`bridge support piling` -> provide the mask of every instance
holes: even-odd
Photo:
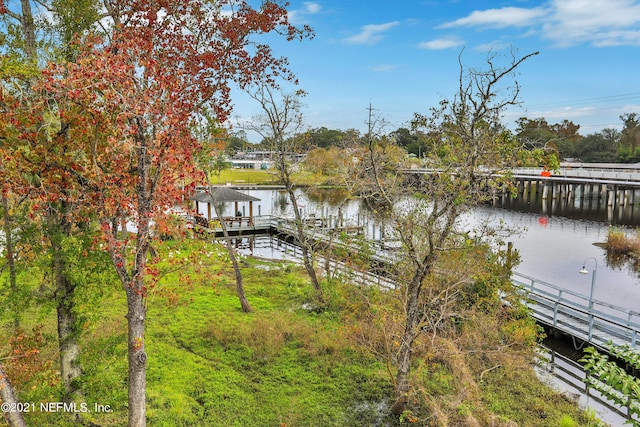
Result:
[[[525,191],[525,185],[524,181],[518,181],[517,184],[517,193],[518,197],[524,197]]]
[[[543,184],[542,193],[542,198],[543,200],[547,200],[548,199],[549,187],[547,183],[546,182]]]
[[[616,191],[614,190],[610,190],[608,191],[607,192],[607,207],[611,207],[612,209],[615,205],[616,195]]]

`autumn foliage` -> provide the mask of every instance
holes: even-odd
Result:
[[[294,80],[285,59],[274,56],[269,45],[255,41],[256,35],[276,32],[288,40],[310,36],[310,30],[289,24],[285,5],[275,1],[263,2],[258,9],[243,1],[119,0],[105,3],[107,13],[102,22],[103,33],[76,34],[73,61],[61,61],[49,64],[39,77],[28,83],[30,97],[24,98],[19,91],[2,91],[3,136],[16,142],[4,148],[3,157],[14,161],[14,192],[33,192],[51,214],[51,203],[56,203],[56,213],[62,215],[61,224],[73,225],[91,219],[99,222],[102,235],[127,297],[129,328],[129,388],[130,425],[144,425],[144,400],[146,355],[144,345],[144,321],[148,294],[157,272],[149,255],[157,234],[152,230],[201,178],[195,167],[194,157],[206,142],[195,137],[193,127],[199,116],[206,111],[222,124],[231,111],[231,87],[263,82],[273,85],[280,79]]]

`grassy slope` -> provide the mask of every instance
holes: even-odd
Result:
[[[242,313],[234,293],[233,278],[217,247],[207,246],[199,257],[191,260],[189,265],[204,266],[165,276],[149,306],[146,341],[148,356],[148,416],[150,426],[373,426],[380,415],[376,406],[391,396],[391,386],[385,365],[354,344],[338,310],[317,314],[300,309],[310,295],[310,287],[301,269],[290,265],[250,260],[243,261],[246,292],[256,312],[248,314]],[[418,386],[430,392],[431,406],[454,412],[447,418],[458,423],[478,411],[495,413],[496,425],[512,425],[509,420],[523,426],[556,426],[563,415],[585,422],[583,417],[571,403],[539,384],[525,367],[506,367],[485,373],[480,383],[482,400],[457,401],[464,395],[465,383],[450,363],[432,364]],[[85,399],[91,409],[95,403],[112,406],[113,412],[104,414],[87,413],[84,418],[103,426],[121,426],[126,424],[126,307],[123,294],[115,284],[103,286],[97,303],[82,306],[90,320],[82,337]],[[30,375],[30,379],[17,385],[21,401],[43,402],[57,401],[56,366],[55,311],[48,309],[28,318],[45,324],[45,341],[40,357],[51,362]],[[69,415],[34,413],[26,416],[30,426],[72,426]],[[192,241],[186,247],[166,249],[175,257],[188,255]],[[433,423],[424,417],[419,425],[446,425]],[[386,417],[387,425],[395,425],[397,420]],[[475,425],[470,423],[449,425]]]
[[[380,401],[390,393],[380,365],[375,359],[356,354],[340,335],[340,318],[333,313],[313,314],[299,309],[310,288],[297,267],[276,264],[265,267],[244,267],[246,290],[255,313],[242,313],[235,295],[231,272],[221,269],[222,260],[214,255],[203,260],[211,265],[198,272],[190,271],[191,283],[185,285],[179,275],[167,276],[158,288],[166,297],[157,296],[150,302],[147,320],[148,384],[148,408],[149,426],[281,426],[319,425],[328,426],[359,425],[363,417],[356,410],[360,401]],[[84,332],[82,339],[86,397],[82,400],[92,408],[95,403],[112,406],[113,412],[106,414],[85,414],[86,419],[103,426],[126,425],[126,321],[122,315],[127,311],[123,293],[114,285],[106,288],[97,306],[91,308],[91,315],[95,323]],[[46,344],[40,356],[51,361],[50,368],[31,376],[31,381],[18,385],[21,400],[37,402],[57,401],[57,384],[44,386],[43,379],[46,375],[55,376],[55,328],[46,328]],[[45,414],[37,412],[26,416],[30,425],[66,426],[72,422],[67,414]],[[42,322],[54,326],[55,312],[48,310]],[[179,299],[174,298],[173,290],[181,293]]]

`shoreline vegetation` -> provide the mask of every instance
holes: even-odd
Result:
[[[626,268],[634,272],[640,271],[640,228],[633,231],[625,230],[613,226],[608,232],[606,241],[597,245],[606,250],[607,262],[610,266],[620,268]]]
[[[220,174],[212,173],[212,185],[222,185],[226,184],[235,185],[277,185],[281,184],[276,173],[269,170],[245,169],[223,169]],[[301,171],[293,174],[292,178],[296,186],[303,187],[315,186],[323,188],[341,188],[346,187],[344,183],[340,181],[340,177],[332,176],[328,176],[321,174],[315,174]]]
[[[255,312],[243,314],[238,302],[228,256],[221,244],[178,234],[154,249],[160,262],[147,316],[148,379],[147,418],[150,426],[360,427],[365,426],[389,427],[406,425],[527,427],[552,426],[602,426],[593,413],[580,410],[572,398],[541,382],[534,372],[535,344],[541,332],[524,310],[508,310],[489,295],[479,295],[475,288],[468,289],[468,307],[453,315],[440,336],[422,336],[416,345],[411,410],[395,417],[388,410],[393,394],[393,375],[390,360],[397,344],[388,338],[396,334],[399,298],[372,287],[355,286],[337,275],[322,282],[328,305],[320,310],[313,308],[313,289],[303,267],[290,262],[241,257],[240,263],[247,296]],[[127,411],[126,304],[114,272],[107,271],[96,284],[79,287],[77,315],[85,321],[80,335],[83,397],[78,400],[76,408],[109,408],[101,412],[35,411],[24,414],[28,426],[70,427],[79,414],[83,425],[113,427],[126,425]],[[36,409],[43,403],[57,401],[61,387],[57,366],[58,354],[54,302],[46,296],[46,259],[33,261],[33,267],[21,274],[25,295],[35,296],[24,313],[21,329],[1,347],[3,353],[20,355],[6,363],[21,402],[33,402]],[[231,171],[220,178],[232,182],[272,183],[268,171]],[[494,272],[486,271],[480,280],[484,287],[497,286]],[[8,309],[1,314],[4,325],[11,321]]]
[[[611,228],[608,233],[607,240],[604,245],[604,248],[613,253],[625,255],[635,259],[640,259],[640,230],[635,230],[634,234],[632,235],[619,228]]]

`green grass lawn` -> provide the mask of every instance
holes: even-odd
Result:
[[[183,242],[167,242],[157,249],[164,259],[163,266],[171,269],[157,285],[149,301],[146,325],[147,377],[147,413],[149,426],[271,426],[282,427],[400,425],[400,420],[386,412],[393,391],[390,372],[385,360],[377,357],[356,339],[359,325],[351,308],[358,304],[356,296],[370,291],[337,284],[329,288],[330,308],[320,313],[303,308],[312,299],[313,291],[302,268],[288,263],[246,259],[241,260],[246,293],[255,312],[243,314],[235,293],[235,282],[224,251],[219,245],[187,240]],[[417,414],[421,425],[473,425],[473,416],[492,417],[495,426],[557,426],[560,419],[586,420],[575,405],[543,385],[515,358],[515,366],[499,366],[486,373],[461,375],[452,361],[430,357],[416,362],[416,389],[426,405]],[[84,421],[105,427],[127,425],[126,302],[117,278],[113,277],[98,288],[88,287],[79,293],[79,315],[86,319],[81,337],[84,397],[78,399],[92,410],[95,404],[109,407],[109,412],[83,414]],[[56,315],[50,300],[32,305],[23,325],[27,331],[38,324],[43,325],[41,347],[25,376],[14,382],[21,402],[60,402],[60,384],[57,371]],[[25,414],[29,426],[72,426],[71,414],[36,412]],[[476,383],[481,396],[466,396],[467,379]],[[453,411],[436,422],[429,412]]]
[[[276,185],[281,183],[275,170],[243,169],[226,169],[221,172],[220,177],[215,173],[210,173],[211,182],[213,185],[224,184],[242,185],[242,184],[265,185]],[[292,174],[292,179],[295,185],[306,186],[311,186],[318,185],[322,186],[329,185],[335,185],[335,183],[326,177],[305,172],[296,172]]]
[[[220,177],[215,173],[211,173],[210,178],[213,185],[230,183],[231,184],[252,184],[257,185],[274,184],[278,184],[279,182],[275,172],[276,171],[253,169],[226,169],[221,171]]]
[[[354,351],[350,343],[344,339],[340,318],[333,313],[311,313],[300,308],[312,291],[300,267],[285,264],[245,261],[243,270],[247,295],[255,311],[249,314],[241,312],[231,271],[223,265],[225,256],[217,245],[198,246],[199,257],[192,258],[193,248],[188,243],[170,250],[173,258],[181,257],[197,260],[198,267],[167,275],[160,283],[149,303],[147,319],[146,350],[148,354],[147,387],[147,411],[149,426],[358,426],[374,414],[363,413],[364,403],[382,401],[390,395],[390,386],[384,375],[384,366],[375,359]],[[123,293],[115,283],[105,287],[97,305],[83,308],[90,311],[94,324],[87,326],[82,336],[82,354],[84,401],[91,409],[96,404],[109,405],[112,413],[83,413],[85,419],[101,426],[126,426],[126,305]],[[51,362],[24,384],[16,384],[21,400],[36,402],[56,401],[59,384],[56,380],[55,329],[48,326],[46,348],[41,352]],[[27,414],[28,425],[71,426],[69,414],[36,412]],[[48,310],[41,320],[48,325],[55,325],[55,311]]]

